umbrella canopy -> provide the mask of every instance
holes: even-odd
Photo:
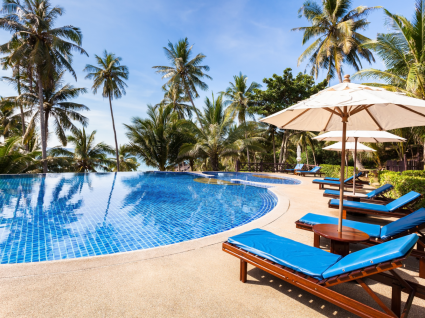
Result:
[[[365,131],[357,130],[353,131],[346,131],[346,137],[345,142],[355,142],[356,140],[360,142],[376,143],[389,142],[402,142],[406,141],[406,139],[396,135],[389,133],[385,131]],[[342,131],[332,131],[320,135],[312,139],[320,141],[342,141]]]
[[[336,143],[331,145],[324,148],[323,147],[324,150],[337,151],[342,151],[342,146],[343,148],[342,142],[338,142]],[[373,152],[377,150],[375,150],[360,143],[357,143],[357,152]],[[356,150],[356,144],[353,142],[346,142],[345,145],[345,149],[348,150],[352,151]]]
[[[376,130],[381,131],[406,127],[421,126],[425,125],[425,101],[380,88],[350,83],[349,75],[345,75],[344,83],[339,84],[321,91],[308,99],[300,102],[295,105],[260,120],[266,123],[274,125],[282,129],[290,129],[312,131],[335,131],[342,130],[342,137],[343,145],[341,151],[340,201],[338,231],[342,231],[344,185],[344,172],[345,142],[347,130],[365,130],[369,131]]]
[[[387,91],[382,88],[366,86],[347,82],[326,89],[295,105],[260,120],[266,123],[274,125],[282,129],[290,129],[312,131],[334,131],[341,130],[342,126],[341,118],[344,118],[347,124],[347,130],[388,130],[406,127],[421,126],[425,125],[425,101],[407,96],[394,92]]]

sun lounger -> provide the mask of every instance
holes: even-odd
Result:
[[[299,170],[295,172],[297,175],[306,176],[308,174],[313,174],[315,177],[318,174],[320,177],[322,173],[320,172],[321,168],[320,166],[316,166],[309,171]]]
[[[304,166],[304,164],[297,164],[294,169],[285,169],[284,172],[293,172],[293,173],[297,170],[302,170]]]
[[[356,174],[356,183],[358,182],[364,184],[369,184],[369,182],[360,180],[359,177],[363,175],[363,172],[360,172]],[[324,180],[335,181],[340,181],[340,178],[337,178],[325,177]]]
[[[377,245],[396,238],[408,235],[415,232],[421,235],[417,243],[417,247],[413,250],[411,255],[419,259],[419,277],[425,278],[425,235],[420,231],[425,229],[425,208],[420,208],[420,209],[412,213],[386,225],[382,227],[379,225],[353,221],[343,219],[343,226],[347,226],[367,233],[370,237],[369,241],[368,241],[363,244],[372,245]],[[295,222],[297,228],[305,230],[312,231],[313,226],[317,224],[338,224],[338,218],[310,213],[308,213],[299,220]],[[314,240],[314,247],[320,247],[320,235],[315,233]]]
[[[247,263],[259,268],[291,284],[357,315],[363,317],[399,317],[401,312],[401,291],[409,295],[402,313],[407,317],[414,297],[419,297],[425,299],[425,287],[413,282],[407,282],[394,270],[402,266],[402,262],[408,257],[418,238],[416,234],[406,236],[352,253],[344,257],[282,237],[261,229],[256,229],[231,237],[222,246],[224,251],[240,259],[240,279],[244,284],[247,280]],[[379,305],[385,312],[378,310],[329,288],[329,287],[356,280],[360,285]],[[387,307],[362,279],[367,277],[393,287],[391,309]]]
[[[325,185],[337,187],[339,188],[340,186],[340,181],[336,181],[323,179],[314,179],[312,182],[312,183],[319,184],[319,189],[324,189],[324,187]],[[352,189],[353,185],[352,180],[353,180],[353,176],[350,177],[344,180],[344,187],[350,188],[351,187]],[[363,188],[363,184],[356,183],[356,188]]]
[[[364,196],[366,197],[359,197],[360,202],[380,203],[384,203],[394,201],[393,199],[387,198],[382,195],[394,188],[391,184],[386,184],[376,189],[371,191]],[[323,194],[324,197],[339,198],[340,193],[338,190],[326,189]],[[344,195],[344,199],[351,199],[351,192],[348,192],[347,195],[348,196]]]
[[[346,200],[343,201],[343,210],[346,212],[353,212],[367,214],[386,216],[395,217],[402,217],[408,214],[413,212],[413,209],[409,207],[411,206],[422,198],[422,195],[416,192],[412,191],[399,198],[385,205],[375,204],[363,202],[348,201]],[[329,208],[334,208],[338,209],[340,203],[339,199],[331,199],[329,202]]]

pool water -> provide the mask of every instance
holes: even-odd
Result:
[[[146,249],[195,239],[219,233],[243,225],[261,217],[273,209],[277,202],[275,195],[267,189],[243,185],[223,185],[194,182],[199,176],[186,173],[132,172],[125,173],[56,174],[38,175],[0,176],[0,261],[4,264],[67,259]]]
[[[276,175],[267,175],[259,173],[248,173],[226,172],[212,172],[208,171],[202,173],[206,174],[211,175],[215,178],[227,181],[234,179],[244,180],[247,181],[263,183],[284,184],[302,184],[299,180],[292,178]]]

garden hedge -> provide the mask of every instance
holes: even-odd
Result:
[[[340,165],[333,165],[321,164],[321,172],[324,173],[325,177],[339,178],[340,176]],[[348,168],[348,175],[351,176],[353,175],[353,171],[354,167],[350,166]]]
[[[420,193],[425,197],[425,174],[424,171],[406,171],[402,173],[395,172],[389,171],[380,171],[377,176],[371,178],[371,182],[374,181],[378,181],[380,187],[385,184],[391,184],[395,187],[391,191],[386,193],[386,196],[395,199],[411,191],[414,191]],[[422,199],[414,208],[425,207],[425,199]],[[424,177],[419,177],[420,174]]]

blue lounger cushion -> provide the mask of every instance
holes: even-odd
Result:
[[[315,179],[314,178],[313,183],[317,183],[330,184],[340,185],[340,181],[325,180],[321,179]],[[343,182],[345,183],[347,183],[345,182],[349,179],[347,179],[347,180]]]
[[[338,181],[341,179],[339,178],[337,178],[326,177],[323,179],[327,180]],[[362,172],[359,172],[356,176],[356,178],[360,177],[362,174]],[[345,180],[345,182],[349,181],[354,178],[352,177],[354,176],[351,176],[351,177]]]
[[[381,234],[381,226],[379,225],[365,223],[348,220],[344,219],[343,222],[343,226],[351,227],[366,233],[371,237],[376,238],[380,238]],[[333,224],[338,225],[338,218],[327,216],[310,213],[308,213],[299,220],[300,222],[311,225],[322,224]]]
[[[420,197],[421,196],[419,193],[412,191],[408,193],[397,199],[386,205],[389,210],[392,211],[397,209]]]
[[[261,229],[254,229],[249,231],[229,238],[228,242],[242,248],[243,249],[270,260],[274,262],[318,279],[322,279],[322,273],[343,257],[330,253],[320,249],[297,242]]]
[[[406,236],[361,250],[350,254],[346,256],[328,269],[322,274],[323,278],[328,278],[370,266],[376,264],[396,259],[405,256],[416,243],[418,239],[418,237],[415,233],[410,235]]]
[[[367,198],[371,199],[372,198],[376,196],[393,188],[393,186],[389,184],[386,184],[374,190],[367,193]],[[340,191],[338,190],[326,189],[324,193],[327,194],[334,195],[338,195],[339,197]]]
[[[319,166],[317,166],[312,169],[308,171],[298,171],[298,173],[316,173],[322,168]]]
[[[425,224],[425,208],[420,208],[420,209],[400,219],[390,223],[387,225],[382,227],[381,232],[381,239],[386,240],[391,238],[391,237],[410,229],[414,229],[415,227],[420,225]]]
[[[381,212],[390,212],[386,205],[382,205],[369,203],[360,202],[350,201],[343,200],[343,206],[349,208],[351,207],[360,209],[376,211]],[[339,207],[339,199],[331,199],[330,204],[333,205],[338,205]]]
[[[370,210],[382,212],[391,212],[406,205],[421,196],[419,193],[412,191],[403,196],[391,202],[386,205],[381,205],[361,202],[349,201],[344,200],[343,203],[344,207],[349,207],[367,210]],[[332,199],[330,203],[332,205],[339,205],[339,199]]]
[[[374,190],[369,192],[367,195],[368,198],[372,198],[378,195],[379,195],[384,192],[388,191],[393,188],[393,185],[389,184],[386,184]]]

